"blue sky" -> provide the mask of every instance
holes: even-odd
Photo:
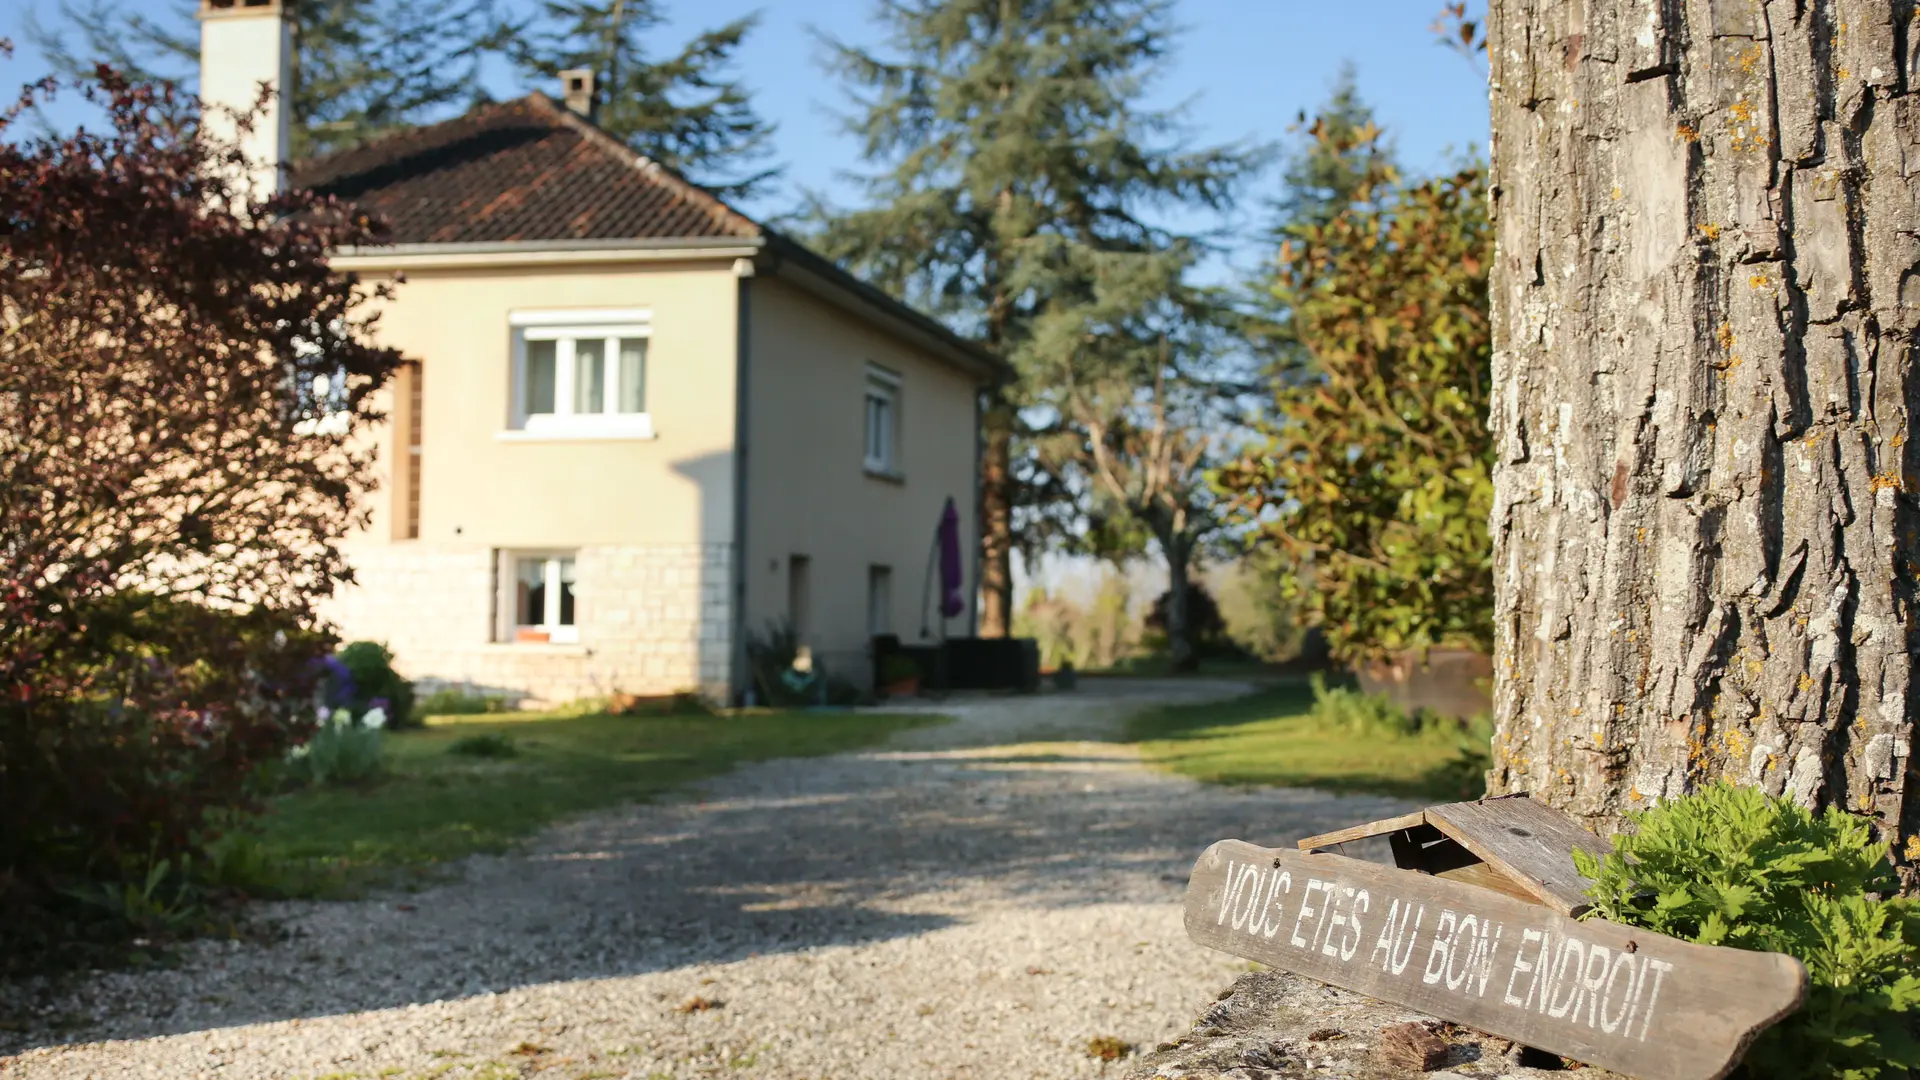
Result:
[[[1169,70],[1153,91],[1158,104],[1189,102],[1197,138],[1208,141],[1281,138],[1297,113],[1319,102],[1344,59],[1356,63],[1362,92],[1374,105],[1409,166],[1421,171],[1444,165],[1448,151],[1487,143],[1488,117],[1484,80],[1458,55],[1435,44],[1427,28],[1441,5],[1435,0],[1178,0],[1178,17],[1185,28]],[[840,174],[859,166],[856,142],[841,132],[835,113],[845,102],[823,70],[812,28],[854,43],[874,43],[879,35],[866,0],[668,0],[674,43],[697,29],[757,11],[762,23],[741,51],[738,71],[755,93],[756,108],[779,125],[775,146],[788,171],[783,187],[742,207],[752,213],[774,215],[795,205],[800,188],[819,190],[842,202],[853,196]],[[0,37],[12,38],[17,50],[13,61],[0,63],[0,86],[19,85],[46,72],[24,31],[26,11],[37,10],[43,22],[57,25],[57,4],[50,0],[10,0],[0,4]],[[506,97],[521,89],[505,71],[488,80],[494,93]],[[56,127],[79,122],[85,114],[69,106],[47,114]],[[145,6],[156,0],[123,0]]]

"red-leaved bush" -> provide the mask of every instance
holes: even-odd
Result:
[[[0,752],[0,927],[78,882],[141,874],[154,860],[188,854],[209,837],[210,814],[246,805],[249,775],[305,734],[319,659],[332,643],[316,622],[314,604],[348,576],[337,541],[365,517],[359,498],[374,478],[365,427],[398,356],[371,343],[370,301],[383,294],[327,268],[330,249],[382,242],[380,227],[360,214],[302,192],[252,199],[238,150],[199,134],[197,109],[167,86],[135,85],[105,67],[79,91],[105,109],[106,127],[62,136],[21,137],[19,118],[57,89],[50,80],[28,88],[0,120]]]

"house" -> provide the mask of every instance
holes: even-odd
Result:
[[[264,182],[310,187],[386,217],[393,246],[336,253],[337,269],[402,282],[383,309],[378,334],[407,357],[377,436],[384,481],[372,497],[372,524],[347,544],[357,581],[326,608],[346,638],[384,641],[408,676],[551,702],[598,694],[697,691],[714,700],[744,699],[748,637],[785,622],[828,671],[866,682],[873,634],[920,635],[931,542],[948,499],[961,510],[963,537],[973,538],[980,392],[1005,371],[998,358],[605,135],[591,123],[592,75],[570,71],[561,102],[535,92],[313,161],[287,163],[285,117],[271,116],[248,137]],[[291,41],[284,0],[201,0],[203,91],[209,100],[249,106],[261,81],[286,85]],[[955,634],[970,631],[972,610],[949,624]]]

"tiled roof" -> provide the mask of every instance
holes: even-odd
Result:
[[[480,106],[457,118],[400,132],[292,168],[292,184],[337,197],[386,218],[395,244],[638,239],[761,238],[765,230],[704,190],[643,157],[540,93],[518,99]]]
[[[971,369],[997,379],[1010,375],[1004,361],[944,325],[865,282],[797,242],[746,217],[709,192],[639,154],[543,94],[480,106],[455,119],[395,133],[289,169],[292,185],[336,197],[387,220],[391,245],[555,243],[622,240],[753,241],[774,256],[773,268],[785,260],[827,279],[877,312],[899,318],[967,354]]]

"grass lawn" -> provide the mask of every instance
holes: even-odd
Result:
[[[1324,723],[1310,714],[1315,698],[1305,681],[1267,689],[1232,701],[1168,707],[1140,714],[1128,725],[1128,740],[1138,742],[1146,762],[1210,783],[1312,787],[1336,792],[1370,792],[1440,801],[1477,797],[1483,793],[1482,774],[1487,762],[1471,753],[1472,737],[1455,730],[1436,728],[1413,734],[1387,731],[1360,732]]]
[[[501,851],[558,819],[628,802],[645,800],[750,761],[837,753],[871,745],[902,729],[941,722],[939,718],[831,713],[770,712],[715,716],[701,714],[648,716],[522,714],[437,718],[424,729],[386,734],[381,777],[361,787],[309,789],[276,797],[258,824],[259,846],[281,891],[302,895],[336,893],[474,853]],[[456,742],[476,736],[512,740],[512,757],[477,757],[451,751]]]

